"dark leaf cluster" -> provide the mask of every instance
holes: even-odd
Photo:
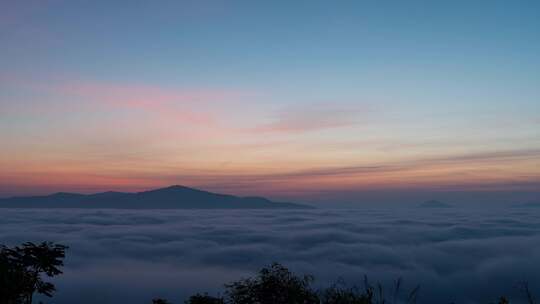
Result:
[[[63,265],[63,261],[67,247],[63,245],[56,244],[49,242],[45,242],[38,244],[28,242],[15,247],[0,246],[0,304],[27,304],[32,303],[34,293],[38,293],[50,297],[52,296],[55,290],[55,286],[51,283],[43,280],[43,276],[53,277],[63,273],[60,269]]]
[[[396,281],[392,301],[385,300],[385,294],[381,285],[371,286],[365,277],[363,289],[355,286],[347,286],[342,280],[323,290],[315,290],[311,285],[314,280],[312,276],[306,275],[300,276],[296,275],[280,264],[275,263],[267,268],[263,268],[255,277],[244,279],[225,285],[225,297],[213,297],[206,294],[198,294],[191,297],[185,304],[397,304],[398,295],[401,284],[401,280]],[[407,303],[416,303],[417,287],[408,296]]]

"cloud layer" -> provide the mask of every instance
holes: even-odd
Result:
[[[538,210],[473,211],[464,209],[432,211],[410,209],[394,210],[321,210],[303,211],[138,211],[0,210],[0,243],[15,244],[25,241],[53,240],[70,246],[64,275],[57,280],[58,290],[54,303],[118,303],[147,303],[155,296],[167,297],[175,303],[182,303],[185,296],[198,291],[218,292],[223,284],[250,274],[273,261],[279,261],[297,272],[314,274],[321,285],[342,278],[351,283],[361,283],[364,274],[388,284],[398,277],[403,277],[408,288],[421,284],[420,303],[435,303],[434,300],[461,303],[487,303],[504,293],[518,302],[520,295],[515,285],[522,281],[529,281],[536,294],[540,294],[540,215]]]

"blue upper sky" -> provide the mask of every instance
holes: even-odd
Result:
[[[316,196],[308,185],[314,185],[328,193],[367,189],[403,188],[436,189],[536,188],[540,179],[540,1],[528,1],[150,1],[0,1],[0,139],[7,148],[0,152],[2,195],[69,189],[87,191],[114,188],[142,188],[170,183],[180,183],[236,193],[272,193],[284,198]]]

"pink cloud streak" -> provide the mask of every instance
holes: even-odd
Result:
[[[62,94],[75,96],[89,99],[99,106],[111,107],[121,109],[128,109],[141,110],[150,113],[158,114],[160,118],[171,121],[184,122],[201,125],[211,125],[217,123],[216,115],[212,113],[209,109],[213,110],[218,108],[216,104],[234,101],[251,94],[246,91],[211,89],[177,89],[143,85],[123,85],[96,83],[69,83],[57,87],[56,91]]]
[[[299,108],[285,109],[277,113],[276,118],[271,122],[255,128],[256,132],[290,132],[294,133],[314,131],[325,129],[344,127],[357,124],[359,117],[368,110],[355,108],[342,108],[330,105],[314,104]]]

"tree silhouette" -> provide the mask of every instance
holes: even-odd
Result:
[[[369,286],[366,278],[365,283],[365,291],[362,292],[359,288],[355,286],[351,287],[346,286],[345,281],[340,281],[323,290],[320,297],[320,302],[324,304],[371,304],[372,302],[374,290],[373,287]]]
[[[371,285],[364,278],[364,288],[348,287],[341,280],[325,289],[315,290],[310,286],[314,279],[309,275],[298,276],[280,264],[275,263],[259,271],[256,276],[244,279],[225,285],[225,297],[214,297],[207,294],[194,294],[184,304],[395,304],[399,303],[399,294],[401,283],[400,279],[395,281],[392,297],[388,300],[381,284]],[[66,246],[48,242],[37,244],[29,242],[11,248],[0,244],[0,304],[31,304],[35,293],[51,297],[55,291],[55,287],[52,283],[44,281],[43,277],[52,277],[62,274],[61,268],[65,257]],[[536,303],[527,283],[523,283],[519,286],[526,297],[528,304]],[[403,303],[414,304],[420,287],[415,287]],[[172,304],[165,299],[157,298],[152,300],[152,304]],[[498,304],[509,304],[508,298],[502,297],[498,299]]]
[[[506,297],[500,297],[499,302],[499,304],[509,304],[509,302]]]
[[[529,286],[528,282],[522,282],[518,284],[518,288],[523,292],[527,299],[527,303],[530,304],[535,304],[536,302],[529,288]]]
[[[364,275],[364,287],[360,289],[356,286],[348,287],[342,279],[326,288],[316,291],[310,286],[314,278],[309,275],[297,276],[279,263],[274,263],[270,267],[261,269],[255,277],[247,278],[225,285],[225,297],[212,297],[205,293],[193,295],[184,303],[189,304],[317,304],[396,304],[400,303],[415,304],[420,286],[416,287],[406,294],[401,293],[402,280],[398,279],[394,282],[394,286],[387,293],[380,282],[372,286]],[[529,304],[535,304],[527,284],[522,284],[521,287],[525,293]],[[500,297],[497,304],[510,304],[506,297]],[[153,304],[164,304],[168,302],[157,303]]]
[[[286,268],[278,263],[274,263],[268,268],[263,268],[255,278],[242,279],[242,280],[225,285],[228,302],[236,304],[250,304],[254,303],[263,304],[305,304],[320,303],[317,294],[310,285],[314,278],[307,275],[300,277],[293,274]]]
[[[28,242],[12,248],[2,245],[0,248],[0,304],[28,304],[32,303],[34,293],[42,294],[46,296],[51,297],[55,290],[55,286],[52,283],[43,281],[42,274],[50,277],[57,276],[63,272],[58,268],[63,266],[63,259],[65,255],[66,246],[52,243],[53,242],[44,242],[38,245]]]
[[[206,294],[197,294],[190,297],[188,301],[184,302],[187,304],[223,304],[225,303],[223,298],[210,296],[209,295],[205,293]]]

